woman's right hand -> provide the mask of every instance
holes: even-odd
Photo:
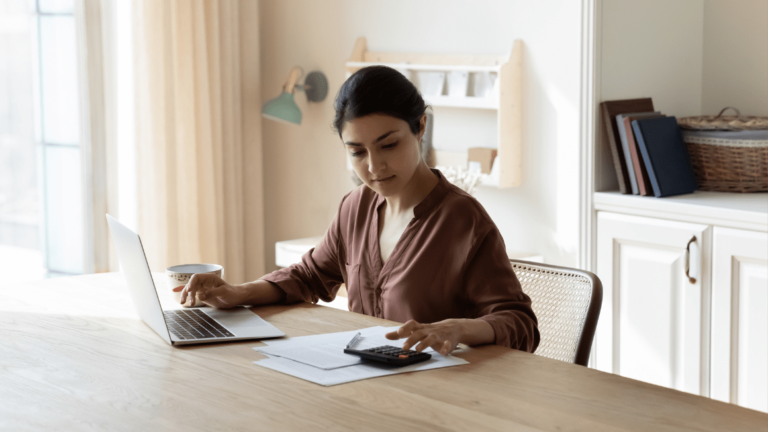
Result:
[[[194,274],[187,285],[174,288],[173,291],[181,291],[180,303],[186,306],[193,307],[201,302],[213,307],[220,309],[231,308],[243,304],[245,297],[245,293],[240,287],[234,286],[229,284],[217,275],[216,274]]]

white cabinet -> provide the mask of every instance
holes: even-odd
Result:
[[[593,351],[593,366],[601,370],[768,412],[768,194],[736,194],[705,192],[659,199],[600,192],[594,195],[596,226],[594,270],[603,282],[604,299]]]
[[[709,248],[711,228],[706,225],[604,212],[599,212],[597,219],[597,273],[603,283],[603,303],[596,339],[595,365],[597,369],[696,394],[702,393],[704,379],[702,372],[706,366],[702,346],[705,322],[702,318],[702,310],[710,276],[701,274],[701,269],[709,268],[708,259],[701,251]]]
[[[768,413],[768,233],[716,227],[714,233],[712,280],[712,306],[711,397]]]
[[[766,258],[768,251],[768,194],[703,191],[660,199],[620,194],[611,151],[595,116],[601,101],[651,96],[655,109],[678,117],[713,114],[728,105],[763,114],[768,87],[765,80],[768,63],[758,63],[752,52],[765,52],[765,2],[740,2],[737,8],[730,1],[586,0],[584,4],[583,75],[584,101],[581,111],[585,160],[581,165],[585,186],[582,202],[586,223],[588,268],[596,272],[603,282],[605,298],[593,350],[593,364],[600,369],[696,393],[768,412],[768,282]],[[686,282],[684,274],[686,237],[702,231],[692,246],[691,263],[696,283]],[[746,43],[751,49],[732,50],[733,46]],[[657,73],[662,64],[666,73]]]

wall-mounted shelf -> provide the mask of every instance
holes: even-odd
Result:
[[[430,64],[426,64],[410,63],[401,61],[399,62],[387,63],[383,61],[348,61],[346,65],[349,68],[353,68],[357,69],[368,66],[375,65],[379,65],[388,66],[394,68],[405,68],[409,70],[417,70],[430,71],[434,70],[457,71],[480,72],[499,72],[500,68],[498,61],[495,57],[491,57],[485,60],[496,64],[491,65],[475,65],[453,64],[444,64],[440,63]],[[398,55],[394,53],[376,53],[368,52],[366,59],[373,57],[380,58],[383,56]],[[434,59],[439,60],[449,56],[440,55],[436,55]],[[462,59],[467,56],[454,56]],[[422,56],[431,56],[427,54]],[[359,38],[358,40],[366,38]]]
[[[445,72],[462,71],[470,74],[487,73],[496,78],[490,90],[482,96],[474,96],[471,87],[465,96],[448,95],[447,86],[443,87],[440,95],[424,95],[425,101],[429,106],[468,109],[497,110],[497,131],[499,175],[498,188],[514,187],[521,185],[521,128],[522,110],[521,106],[522,40],[515,40],[511,54],[507,56],[489,56],[375,52],[368,51],[366,39],[361,36],[356,42],[352,54],[346,64],[347,77],[361,68],[374,65],[385,65],[399,70],[411,79],[420,72]],[[466,127],[473,127],[470,123]]]
[[[462,108],[483,109],[498,110],[499,104],[498,97],[462,97],[440,96],[425,96],[424,99],[427,104],[434,107],[447,107]]]

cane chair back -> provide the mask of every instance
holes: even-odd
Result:
[[[510,260],[515,273],[521,284],[523,290],[532,300],[532,308],[537,317],[541,340],[535,354],[546,357],[587,366],[602,301],[602,286],[598,277],[590,272],[569,268],[516,260]]]

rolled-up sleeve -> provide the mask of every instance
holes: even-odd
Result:
[[[497,228],[494,226],[483,235],[478,237],[468,257],[464,281],[469,302],[474,306],[474,317],[488,322],[495,332],[495,344],[534,353],[540,341],[537,319],[531,307],[531,299],[524,293],[508,259],[503,240]]]
[[[261,278],[276,285],[286,293],[285,303],[311,302],[315,303],[319,300],[329,302],[334,299],[340,286],[344,282],[343,265],[340,256],[343,246],[340,231],[340,221],[344,200],[342,200],[339,210],[320,243],[314,248],[304,254],[300,262],[268,274]]]

